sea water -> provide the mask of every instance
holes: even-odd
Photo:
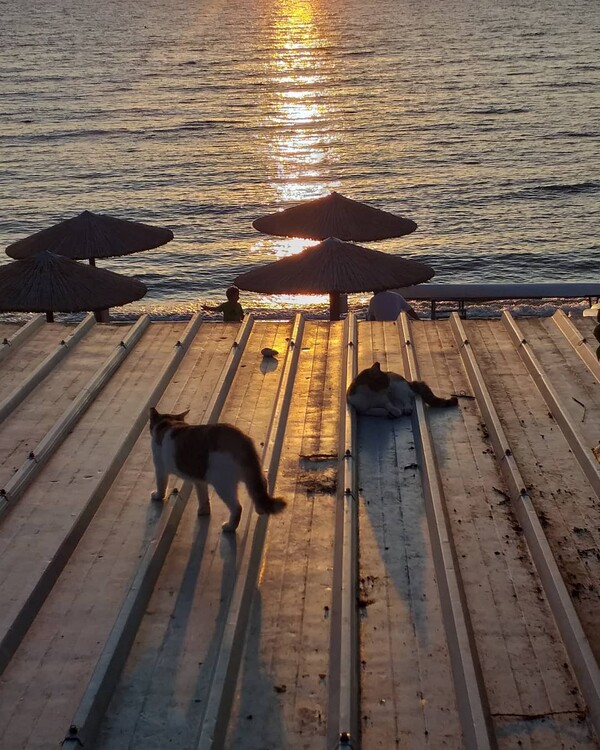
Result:
[[[429,263],[438,282],[594,281],[598,276],[600,172],[600,3],[596,0],[192,0],[6,0],[1,2],[0,51],[0,246],[4,246],[86,209],[172,228],[176,239],[161,248],[97,262],[103,267],[140,278],[150,288],[146,297],[125,310],[176,318],[224,297],[224,290],[241,272],[300,250],[308,243],[261,235],[250,226],[254,218],[333,191],[415,220],[420,228],[407,237],[370,244],[374,248]],[[302,309],[317,314],[326,311],[325,297],[275,297],[243,292],[243,306],[269,316]],[[368,294],[351,297],[351,306],[364,305]]]

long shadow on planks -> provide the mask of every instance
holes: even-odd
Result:
[[[132,747],[159,748],[178,740],[182,747],[190,747],[201,725],[206,701],[235,582],[240,543],[237,536],[220,534],[220,524],[212,518],[197,521],[174,602],[169,607],[169,621],[158,645],[130,656],[131,671],[125,670],[100,733],[99,748],[113,747],[117,739],[124,741],[120,734],[121,727],[134,703],[138,704],[134,726],[126,730]],[[212,558],[215,553],[221,558],[222,567],[216,566],[214,574],[220,578],[219,604],[212,617],[204,618],[206,623],[210,622],[210,632],[197,629],[206,580],[212,571]],[[165,603],[156,602],[156,612],[151,601],[146,617],[160,617]],[[197,674],[193,681],[188,678],[195,670]],[[196,499],[193,495],[190,501],[195,507]],[[153,624],[147,621],[147,630]]]
[[[281,702],[278,698],[278,693],[285,692],[287,686],[274,684],[265,667],[261,652],[261,641],[262,605],[260,589],[256,588],[253,593],[251,618],[246,637],[245,655],[240,672],[239,706],[237,708],[237,716],[233,715],[229,729],[228,746],[235,747],[243,747],[249,731],[249,725],[252,724],[252,737],[261,736],[261,750],[278,750],[287,746],[288,742],[283,722]]]
[[[359,484],[374,537],[378,545],[380,557],[396,590],[406,603],[417,636],[424,647],[428,641],[428,609],[426,600],[425,577],[428,562],[427,525],[421,480],[418,467],[410,418],[391,419],[361,416],[358,421],[358,464]],[[364,569],[361,573],[361,597],[359,604],[363,609],[369,606],[371,594],[378,588]]]

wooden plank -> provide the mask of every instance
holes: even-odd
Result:
[[[599,435],[595,425],[600,424],[600,365],[596,362],[589,362],[597,371],[597,376],[573,348],[563,333],[550,318],[522,319],[519,326],[521,330],[553,390],[562,410],[569,416],[574,429],[585,446],[591,447],[596,444]]]
[[[175,741],[188,742],[199,735],[203,714],[240,559],[246,542],[245,522],[253,511],[246,493],[242,491],[240,499],[245,509],[237,535],[222,535],[220,526],[227,516],[225,505],[215,495],[210,518],[196,518],[195,507],[188,506],[150,601],[147,615],[142,622],[128,661],[96,741],[97,746],[111,749],[125,742],[132,747],[158,750]],[[266,345],[285,353],[291,330],[290,322],[257,321],[253,327],[250,339],[241,360],[221,415],[221,420],[240,425],[239,416],[245,416],[244,426],[260,450],[267,434],[281,374],[281,362],[264,360],[259,351]],[[211,327],[221,330],[225,324],[215,323]],[[166,704],[171,707],[168,713],[163,712]],[[181,408],[190,403],[182,401]]]
[[[123,336],[124,327],[103,325],[94,327],[90,332],[69,355],[67,359],[62,361],[43,382],[4,422],[0,427],[0,488],[4,486],[31,452],[74,401]]]
[[[598,667],[588,639],[576,612],[554,557],[532,499],[525,487],[529,484],[521,475],[519,468],[528,465],[519,458],[521,452],[518,442],[507,437],[495,404],[505,403],[505,399],[494,400],[485,382],[491,382],[490,375],[499,371],[498,364],[493,365],[483,373],[479,362],[471,348],[477,328],[470,325],[468,338],[457,317],[453,317],[452,323],[457,341],[461,343],[461,353],[487,425],[495,452],[508,484],[516,515],[524,532],[556,621],[590,711],[594,725],[598,732]],[[542,512],[546,528],[553,528],[545,507]],[[521,406],[517,413],[525,415],[527,411]],[[563,545],[567,538],[562,535],[559,547]],[[498,347],[494,346],[492,351],[497,351]]]
[[[456,689],[457,704],[462,727],[465,747],[479,748],[496,747],[496,742],[490,726],[489,708],[475,646],[456,555],[447,519],[447,510],[434,449],[422,399],[416,396],[413,414],[413,426],[423,480],[430,534],[446,630]],[[420,380],[407,316],[402,312],[401,316],[406,370],[412,380]]]
[[[596,340],[593,334],[595,328],[598,324],[597,315],[592,316],[575,316],[571,318],[571,322],[580,333],[584,337],[589,341],[594,352],[597,348],[595,342]]]
[[[219,650],[205,712],[200,737],[197,744],[198,750],[223,747],[225,740],[235,685],[241,657],[251,602],[266,535],[268,516],[256,516],[252,514],[248,517],[245,545]],[[287,415],[289,409],[304,325],[303,316],[297,316],[287,352],[278,395],[265,444],[263,460],[268,476],[269,491],[273,492]]]
[[[2,400],[17,388],[35,367],[54,350],[56,346],[65,335],[65,326],[57,323],[46,323],[33,329],[31,333],[23,340],[19,344],[15,351],[1,362],[0,393],[0,400]],[[12,352],[14,347],[10,347]]]
[[[12,331],[12,326],[8,327],[8,331],[0,332],[2,337],[2,342],[0,345],[0,362],[11,353],[17,350],[20,345],[44,325],[45,317],[42,313],[34,316],[26,323],[19,327],[16,331]]]
[[[597,499],[565,439],[503,326],[493,325],[491,321],[478,321],[474,328],[470,323],[465,325],[469,340],[475,354],[503,428],[519,466],[525,487],[543,521],[545,533],[569,591],[573,593],[573,602],[598,660],[600,656],[600,598],[596,584],[600,562],[593,553],[597,522]]]
[[[360,622],[362,743],[363,747],[462,748],[463,744],[441,607],[428,531],[421,478],[417,467],[413,432],[410,418],[389,420],[373,417],[359,417],[359,459],[360,513],[359,520],[361,604]],[[397,324],[389,323],[359,323],[359,370],[379,360],[383,369],[404,372]]]
[[[36,619],[33,627],[9,666],[17,684],[24,682],[23,674],[35,671],[36,679],[29,682],[24,700],[31,709],[36,728],[29,741],[36,747],[34,738],[41,738],[50,746],[58,745],[84,696],[84,691],[108,641],[111,629],[122,608],[130,588],[135,585],[136,571],[149,546],[159,542],[159,525],[167,519],[162,504],[150,500],[155,480],[148,435],[145,429],[133,447],[126,461]],[[160,399],[158,408],[167,411],[179,411],[192,407],[191,420],[201,420],[208,407],[220,374],[235,341],[239,325],[202,324]],[[170,335],[154,338],[149,350],[154,364],[150,371],[154,377],[170,351],[182,325],[160,323],[151,325],[156,334],[165,329]],[[192,531],[197,528],[196,503],[189,503],[191,515],[186,521]],[[164,678],[160,688],[167,690]],[[82,622],[86,623],[85,629],[77,626]],[[174,603],[172,587],[169,598]],[[51,688],[60,683],[60,690]]]
[[[111,543],[118,533],[110,528],[106,530],[108,541],[105,551],[94,542],[89,548],[77,546],[80,557],[76,564],[66,568],[62,601],[52,593],[46,604],[44,616],[36,618],[32,629],[6,670],[0,690],[4,691],[0,713],[5,712],[0,724],[3,729],[0,742],[10,739],[32,748],[39,748],[42,736],[48,747],[58,742],[67,720],[65,698],[75,690],[82,690],[86,682],[80,681],[81,666],[87,662],[93,668],[93,653],[100,650],[94,637],[101,631],[103,619],[96,616],[98,611],[114,602],[114,589],[120,589],[127,581],[118,581],[117,587],[113,586]],[[102,444],[98,442],[98,416],[106,414],[106,406],[115,403],[115,398],[127,394],[127,399],[105,424],[107,446],[114,454],[123,450],[123,440],[116,439],[115,426],[125,435],[125,443],[139,405],[139,397],[157,398],[156,369],[169,379],[168,361],[182,357],[182,347],[174,342],[182,326],[177,323],[148,328],[145,336],[84,418],[91,428],[91,436],[96,445],[94,464],[102,453]],[[90,491],[89,480],[81,482],[81,473],[86,474],[85,460],[76,468],[72,453],[58,470],[60,475],[65,474],[66,486],[81,485],[73,497],[63,490],[60,504],[55,512],[54,528],[37,539],[43,555],[47,553],[52,536],[57,537],[61,525],[73,520],[69,512],[80,495]],[[23,514],[35,493],[35,485],[7,521],[14,522],[16,517]],[[137,528],[143,537],[146,532],[145,524],[125,524],[125,531],[135,535]],[[100,575],[96,583],[85,578],[91,564]],[[40,522],[45,522],[43,506],[32,507],[30,516],[41,516]],[[20,690],[26,691],[31,700],[6,699]],[[70,619],[66,614],[70,608],[81,608],[81,616]],[[86,443],[81,424],[77,426],[77,439]],[[57,463],[61,456],[60,451],[51,461],[47,470]],[[147,419],[147,405],[143,404],[142,427]],[[21,543],[20,556],[22,573],[26,573]],[[40,560],[28,561],[30,568],[39,568]],[[93,450],[84,452],[83,458],[89,463]],[[100,403],[108,393],[112,396],[104,406]],[[23,706],[27,707],[27,722],[19,720],[24,716]],[[83,577],[83,583],[77,585],[76,576]],[[193,326],[199,325],[201,319],[197,315]],[[136,388],[130,390],[134,376]],[[51,689],[61,683],[62,690]],[[62,627],[55,626],[58,619]],[[50,622],[46,615],[50,610]],[[137,563],[137,554],[132,550]]]
[[[138,407],[137,417],[128,423],[123,439],[115,443],[114,439],[107,445],[106,468],[92,476],[95,481],[91,486],[85,475],[81,478],[89,489],[83,493],[71,477],[79,471],[68,458],[68,451],[56,457],[71,464],[71,475],[66,471],[53,488],[61,492],[62,529],[55,523],[44,541],[36,539],[36,555],[27,550],[27,537],[23,538],[20,527],[28,525],[32,502],[35,506],[34,512],[41,515],[39,502],[46,506],[48,501],[46,485],[39,481],[26,498],[23,509],[20,503],[0,529],[0,561],[8,572],[13,564],[18,564],[20,575],[17,580],[6,573],[0,577],[0,590],[4,591],[6,606],[2,614],[0,651],[1,667],[5,668],[61,572],[130,451],[147,419],[148,404],[156,403],[185,351],[178,341],[158,379],[153,381],[151,392],[141,391],[140,396],[147,395],[140,410],[134,399],[130,399],[134,408]],[[81,445],[83,459],[93,457],[94,464],[98,459],[97,452],[86,450],[85,440]],[[74,497],[64,493],[64,482],[74,491]],[[91,440],[97,445],[98,434],[95,430]],[[53,459],[46,468],[45,474],[52,470]],[[197,316],[192,323],[198,326],[201,319]],[[70,507],[77,508],[76,512],[68,513]],[[38,494],[42,486],[42,499]]]
[[[84,319],[66,339],[62,339],[55,351],[51,353],[8,395],[0,403],[0,423],[4,420],[43,380],[52,370],[67,354],[88,332],[95,325],[95,318],[93,313],[89,313]]]
[[[7,322],[3,320],[0,323],[0,350],[1,352],[6,345],[11,336],[15,334],[24,325],[16,322]]]
[[[554,418],[562,430],[572,451],[596,494],[600,499],[600,468],[591,450],[593,443],[589,445],[582,439],[579,428],[568,412],[563,406],[556,390],[538,360],[515,320],[508,311],[504,311],[502,319],[513,342],[548,406]]]
[[[146,550],[88,685],[72,720],[65,739],[72,742],[77,737],[84,745],[92,742],[119,678],[155,584],[179,524],[192,488],[190,482],[178,483],[172,491],[158,525]],[[202,420],[203,423],[215,423],[218,419],[222,406],[251,331],[253,320],[252,316],[248,316],[242,328],[241,334],[233,345]],[[183,338],[182,345],[188,349],[189,343]],[[193,329],[189,331],[191,338],[196,334]]]
[[[287,423],[275,493],[289,501],[286,511],[270,520],[258,588],[253,602],[244,656],[236,691],[226,746],[305,748],[309,742],[311,748],[326,747],[326,722],[328,702],[330,623],[331,619],[335,500],[338,455],[337,428],[339,421],[343,322],[306,321],[291,406]]]
[[[572,320],[561,310],[557,310],[551,319],[552,323],[561,331],[573,349],[584,362],[599,383],[600,381],[600,363],[596,355],[596,351],[600,346],[600,342],[590,334],[582,334]]]
[[[150,323],[149,318],[146,314],[140,318],[126,335],[114,352],[97,372],[78,397],[44,437],[35,449],[31,451],[27,460],[0,490],[0,518],[14,506],[54,452],[58,448],[87,409],[128,355]]]
[[[509,500],[509,489],[502,476],[487,436],[492,430],[483,419],[476,400],[459,397],[459,410],[429,410],[428,415],[449,513],[449,519],[494,726],[499,745],[509,742],[506,732],[510,725],[510,741],[527,747],[543,741],[568,742],[573,735],[573,725],[579,726],[581,698],[573,672],[566,666],[567,657],[549,607],[540,591],[540,583],[523,534]],[[421,375],[435,391],[445,395],[451,392],[469,395],[475,392],[465,374],[449,322],[412,326]],[[584,721],[579,734],[591,738],[590,727]]]

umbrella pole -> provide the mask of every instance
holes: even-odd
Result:
[[[47,312],[46,313],[46,322],[50,323],[54,322],[54,317],[53,312],[49,311]]]
[[[330,293],[330,320],[340,320],[341,310],[341,299],[339,293]]]

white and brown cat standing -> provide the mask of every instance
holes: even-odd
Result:
[[[189,410],[179,414],[161,414],[153,406],[150,410],[150,431],[157,490],[150,496],[155,502],[165,499],[170,474],[194,483],[199,501],[198,515],[208,515],[211,511],[205,484],[211,484],[230,510],[229,520],[222,525],[223,531],[232,532],[236,530],[241,519],[242,507],[238,499],[238,483],[243,481],[253,502],[256,512],[260,514],[273,514],[281,512],[286,506],[285,500],[270,496],[257,451],[251,438],[234,426],[223,423],[204,425],[191,425],[184,422]]]
[[[347,392],[347,400],[356,410],[359,415],[398,417],[412,414],[415,393],[420,395],[428,406],[437,407],[451,407],[459,404],[456,396],[445,398],[438,397],[424,381],[408,381],[401,375],[395,372],[382,370],[379,362],[375,362],[372,366],[361,371],[352,381]]]

